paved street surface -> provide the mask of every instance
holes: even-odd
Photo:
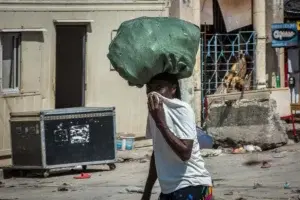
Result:
[[[58,171],[48,178],[37,177],[31,178],[15,178],[3,180],[0,189],[0,200],[11,200],[15,199],[26,200],[64,200],[71,199],[94,200],[139,200],[141,195],[135,191],[143,187],[147,174],[149,162],[149,155],[152,148],[141,148],[131,152],[122,152],[119,156],[123,162],[117,164],[117,168],[113,171],[109,171],[107,166],[94,166],[90,172],[92,176],[90,179],[77,180],[73,178],[78,172],[71,173],[70,170]],[[216,200],[220,199],[247,200],[257,199],[258,200],[271,199],[278,200],[299,199],[291,197],[298,197],[300,193],[300,145],[293,145],[280,148],[273,152],[234,155],[230,154],[225,154],[215,157],[205,158],[209,170],[212,174],[215,186],[214,192]],[[244,163],[251,160],[271,160],[271,168],[263,169],[259,165],[245,166]],[[159,186],[156,185],[152,199],[157,199],[159,192]],[[285,182],[289,183],[290,189],[284,189]]]

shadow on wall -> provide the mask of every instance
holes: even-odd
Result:
[[[44,41],[44,32],[23,32],[22,35],[22,41],[32,42],[36,42],[43,43]]]

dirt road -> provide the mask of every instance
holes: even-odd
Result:
[[[207,167],[212,174],[215,186],[214,191],[215,199],[239,199],[256,200],[272,199],[276,200],[283,199],[287,200],[292,197],[300,195],[300,145],[295,145],[278,149],[277,152],[270,152],[249,154],[235,155],[224,154],[216,157],[206,158]],[[141,194],[134,192],[130,194],[130,190],[135,189],[142,188],[148,171],[149,160],[145,159],[145,155],[150,153],[152,149],[147,148],[137,150],[125,159],[131,158],[135,160],[116,164],[118,168],[114,171],[109,171],[107,166],[101,166],[93,167],[91,172],[92,176],[90,179],[80,180],[76,180],[72,177],[79,172],[61,171],[57,172],[49,178],[45,179],[40,177],[34,178],[16,178],[3,180],[0,186],[0,200],[11,200],[15,199],[26,200],[63,200],[72,199],[95,200],[126,200],[124,199],[136,200],[140,199]],[[271,160],[272,167],[267,169],[263,169],[258,165],[249,167],[243,164],[251,159],[260,160]],[[160,190],[158,184],[154,188],[153,199],[157,199]],[[284,182],[289,182],[290,189],[284,189]],[[63,190],[68,191],[58,191],[58,189]]]

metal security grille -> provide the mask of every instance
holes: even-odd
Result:
[[[222,85],[225,74],[229,71],[232,66],[238,59],[241,51],[245,54],[247,62],[247,73],[252,75],[254,78],[255,72],[255,65],[254,67],[255,60],[256,38],[256,33],[253,31],[242,31],[232,34],[208,34],[202,33],[201,38],[201,58],[202,62],[201,71],[201,76],[202,98],[203,102],[202,105],[204,105],[204,100],[205,96],[216,93],[220,85]],[[251,86],[253,87],[253,79],[252,77],[252,82]]]

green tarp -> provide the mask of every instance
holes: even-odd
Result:
[[[143,17],[123,22],[120,26],[115,37],[109,47],[109,52],[107,56],[115,70],[125,79],[129,82],[129,84],[141,87],[145,84],[154,76],[160,73],[165,72],[177,75],[179,79],[186,78],[191,76],[194,68],[196,55],[199,47],[200,37],[200,29],[196,25],[176,18],[162,17]]]

